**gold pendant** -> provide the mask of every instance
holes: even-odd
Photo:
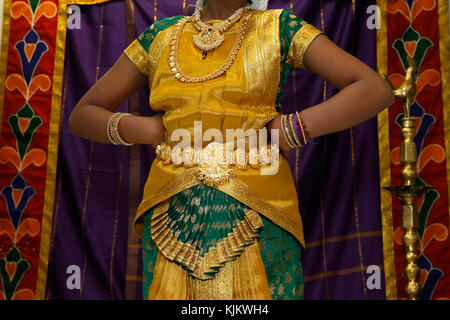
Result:
[[[227,167],[219,164],[212,165],[203,165],[195,168],[195,175],[197,179],[207,185],[212,187],[216,187],[227,183],[234,177],[234,173],[233,169]]]
[[[194,42],[197,47],[203,51],[210,51],[217,48],[218,47],[224,42],[224,36],[216,29],[207,29],[209,30],[204,30],[202,31],[198,34],[194,35]]]

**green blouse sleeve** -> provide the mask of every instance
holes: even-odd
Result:
[[[143,73],[148,76],[149,74],[149,52],[152,44],[158,33],[163,30],[177,23],[183,16],[174,16],[176,17],[166,18],[154,23],[138,36],[124,51],[124,52],[128,57],[139,69]]]
[[[282,89],[287,82],[289,74],[296,68],[304,68],[303,61],[304,56],[311,42],[322,32],[306,22],[306,21],[292,14],[291,11],[286,9],[281,13],[279,20],[279,27],[281,47],[281,69],[279,91],[277,98],[276,107],[277,111],[281,110]]]
[[[307,22],[300,18],[292,14],[291,11],[286,9],[282,13],[280,16],[280,33],[281,49],[281,53],[282,61],[286,62],[290,47],[293,39],[296,34],[303,26],[307,24]]]

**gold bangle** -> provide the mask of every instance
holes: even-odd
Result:
[[[117,145],[118,143],[116,139],[115,140],[114,123],[117,116],[117,113],[115,113],[109,118],[107,126],[107,135],[109,140],[112,144]]]
[[[294,126],[294,113],[290,113],[292,114],[289,114],[289,123],[291,131],[292,136],[293,136],[296,143],[296,147],[299,148],[304,146],[297,134],[297,133]]]
[[[297,143],[295,139],[295,132],[293,130],[292,125],[291,127],[292,121],[291,123],[290,115],[287,115],[286,118],[286,124],[288,131],[287,131],[291,140],[291,142],[293,146],[293,148],[297,148],[298,147]]]
[[[283,130],[284,138],[285,138],[288,145],[291,149],[295,148],[294,144],[292,142],[291,137],[289,134],[289,130],[287,126],[286,119],[287,121],[287,115],[283,115],[282,117],[281,115],[281,127]]]
[[[288,145],[291,149],[295,148],[295,144],[293,143],[292,138],[290,135],[289,129],[287,123],[287,115],[283,115],[281,118],[281,125],[283,133]]]
[[[132,115],[128,113],[123,113],[118,116],[117,118],[117,122],[115,127],[116,129],[117,135],[116,137],[118,141],[121,145],[130,146],[134,145],[132,144],[134,143],[127,143],[124,139],[123,141],[122,137],[121,137],[118,129],[120,120],[124,117],[127,116]]]
[[[116,113],[111,116],[111,117],[108,122],[107,131],[108,137],[111,143],[116,145],[120,145],[131,146],[134,144],[125,142],[121,137],[118,128],[119,122],[124,116],[131,115],[128,113]]]
[[[109,139],[114,145],[118,145],[121,143],[117,140],[116,136],[117,136],[116,128],[117,118],[120,114],[118,113],[116,113],[112,115],[109,121],[108,126]]]
[[[281,130],[284,137],[289,147],[291,147],[290,144],[289,140],[286,133],[285,126],[284,115],[282,115],[281,118]]]

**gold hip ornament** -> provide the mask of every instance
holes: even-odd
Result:
[[[229,165],[225,163],[224,157],[226,150],[223,144],[214,142],[209,144],[202,150],[201,155],[201,165],[195,168],[195,173],[198,180],[201,181],[207,185],[214,187],[227,183],[234,176],[234,172]]]
[[[277,145],[261,145],[260,148],[251,148],[248,152],[244,149],[239,148],[235,149],[233,144],[213,142],[202,148],[197,148],[189,146],[177,145],[173,147],[163,142],[156,147],[156,159],[164,165],[172,165],[176,167],[193,168],[197,179],[208,185],[215,187],[229,182],[234,176],[233,166],[240,170],[257,169],[268,168],[279,161],[279,150]]]

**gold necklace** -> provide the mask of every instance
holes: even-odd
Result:
[[[210,74],[199,78],[187,76],[181,69],[178,62],[178,52],[180,35],[186,23],[192,19],[191,17],[187,17],[180,19],[178,23],[175,26],[171,34],[169,57],[169,66],[172,73],[177,80],[181,82],[192,83],[196,83],[203,82],[214,79],[224,74],[231,66],[235,60],[242,44],[247,28],[247,21],[248,9],[246,9],[242,18],[239,24],[239,29],[229,55],[224,64],[217,70]]]
[[[193,25],[200,33],[193,35],[194,43],[199,49],[203,51],[203,59],[205,59],[208,52],[215,49],[221,45],[224,41],[224,37],[223,33],[231,27],[235,23],[240,20],[245,13],[249,6],[245,7],[242,7],[235,11],[231,16],[226,19],[216,27],[211,25],[208,25],[201,20],[201,12],[199,8],[197,8],[192,17],[193,19]]]

